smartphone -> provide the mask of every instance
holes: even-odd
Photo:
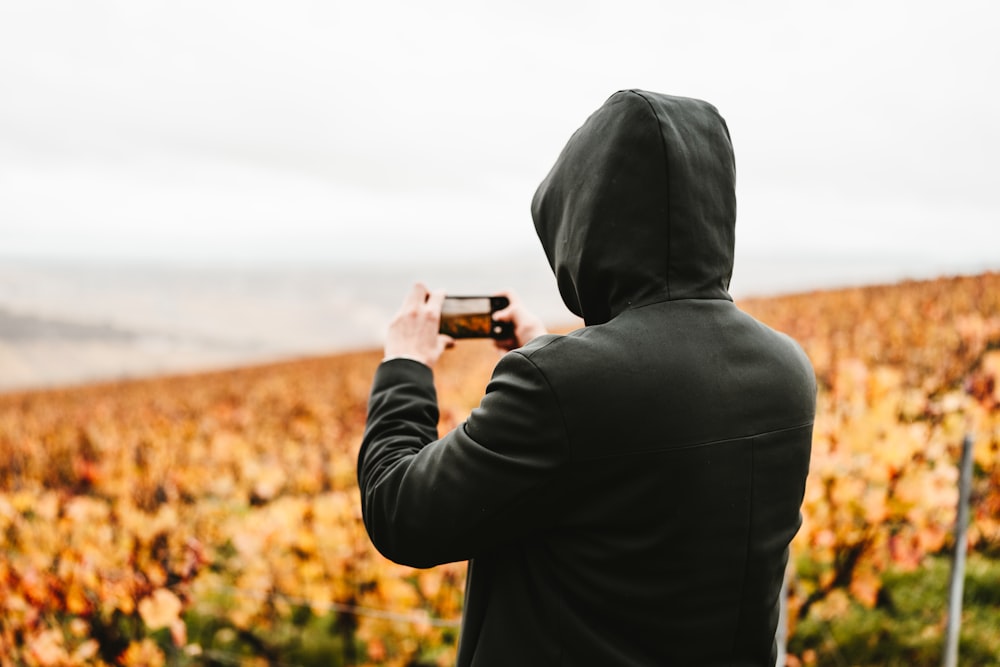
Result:
[[[442,308],[440,326],[440,333],[456,338],[491,338],[503,340],[514,338],[514,327],[512,322],[498,322],[493,319],[493,313],[508,306],[510,301],[504,296],[445,296]]]

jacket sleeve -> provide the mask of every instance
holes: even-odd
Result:
[[[497,366],[482,401],[467,420],[442,438],[437,440],[438,411],[431,369],[417,362],[403,359],[384,361],[377,370],[371,392],[367,422],[358,461],[358,476],[364,524],[376,548],[386,557],[401,564],[423,567],[468,559],[547,526],[554,514],[550,481],[567,457],[565,426],[548,383],[533,362],[517,351],[506,354]]]

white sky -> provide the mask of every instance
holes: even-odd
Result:
[[[539,253],[529,214],[530,197],[569,136],[613,91],[630,86],[708,99],[726,116],[735,144],[739,184],[738,253],[838,257],[856,254],[1000,268],[1000,76],[1000,4],[989,1],[692,2],[580,1],[443,2],[163,1],[0,1],[0,257],[364,261]]]

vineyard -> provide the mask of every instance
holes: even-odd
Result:
[[[442,665],[454,662],[465,573],[464,563],[418,571],[393,564],[373,551],[361,523],[355,471],[370,381],[381,353],[360,352],[229,371],[0,395],[0,666],[145,665]],[[969,548],[994,559],[1000,547],[1000,274],[989,274],[744,301],[739,306],[800,341],[815,366],[820,389],[811,470],[803,510],[804,524],[793,546],[794,571],[789,589],[790,631],[812,618],[832,619],[852,605],[873,608],[883,604],[886,574],[921,570],[930,558],[951,548],[956,514],[959,449],[966,434],[974,439],[975,470]],[[445,354],[436,371],[444,432],[460,422],[478,402],[498,355],[489,343],[463,342]],[[794,664],[818,663],[812,649],[790,657]]]

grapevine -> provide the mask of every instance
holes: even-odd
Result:
[[[222,654],[246,664],[280,660],[296,647],[296,629],[325,618],[343,664],[450,664],[454,661],[465,576],[464,563],[417,571],[388,562],[372,548],[361,522],[355,469],[371,379],[381,355],[371,350],[216,372],[4,394],[0,399],[0,666],[208,664]],[[971,548],[995,553],[1000,543],[1000,275],[989,274],[742,301],[739,306],[800,342],[816,368],[819,389],[812,461],[803,510],[804,525],[792,545],[796,574],[789,594],[793,620],[809,614],[835,615],[848,600],[878,605],[886,567],[919,568],[925,557],[949,548],[955,516],[958,449],[966,432],[974,435],[976,470]],[[444,355],[436,370],[443,432],[460,423],[478,402],[498,355],[489,343],[465,341]]]

